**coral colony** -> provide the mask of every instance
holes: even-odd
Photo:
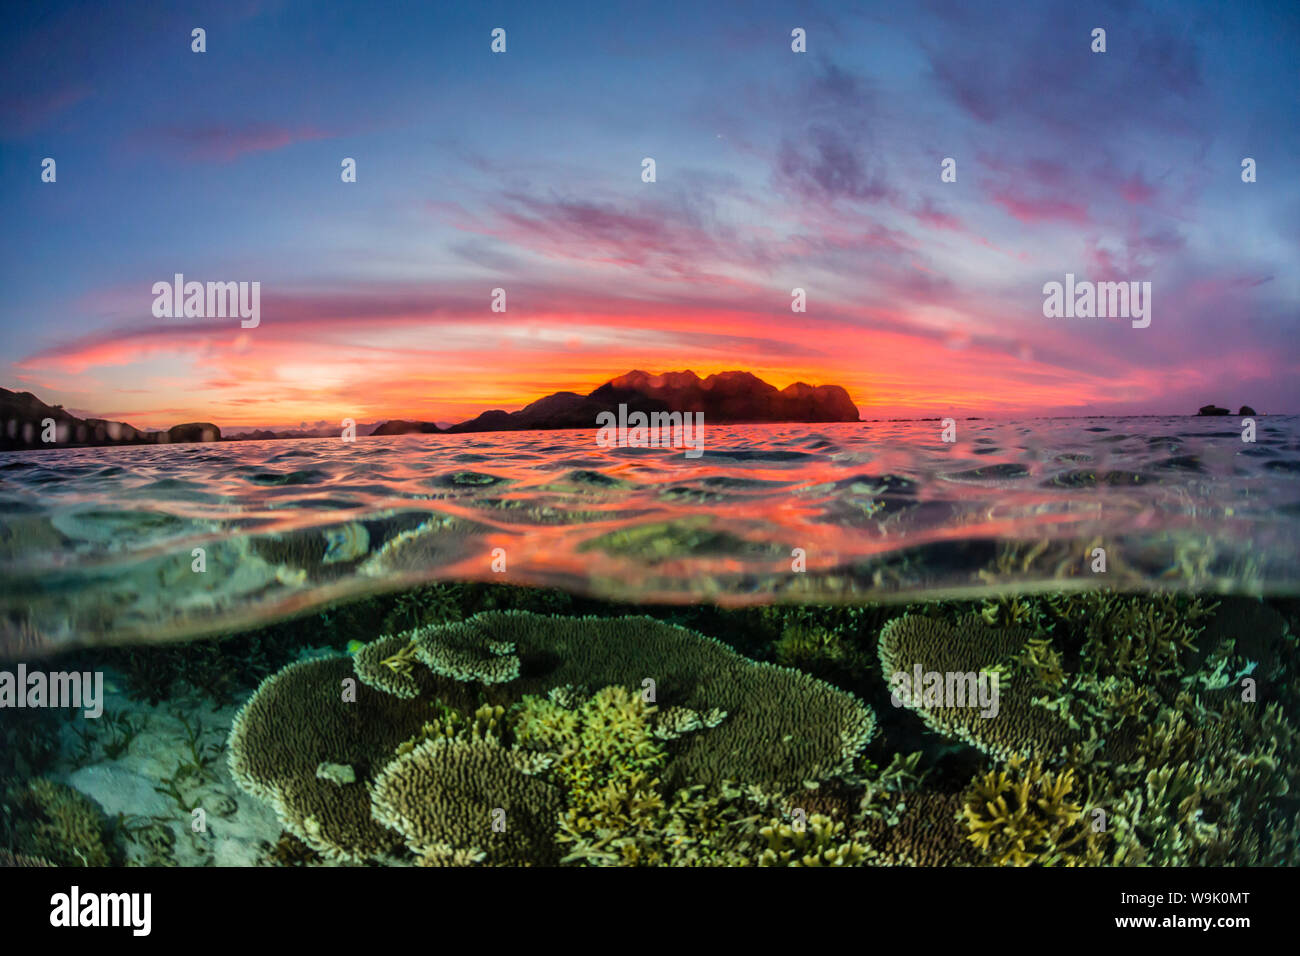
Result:
[[[1082,12],[1073,0],[997,5],[701,4],[524,4],[413,4],[400,18],[369,4],[228,4],[198,14],[130,3],[102,15],[55,1],[17,6],[2,38],[5,194],[4,385],[0,390],[0,867],[219,867],[379,867],[1279,867],[1300,865],[1300,425],[1294,74],[1300,19],[1290,7],[1117,4]],[[49,924],[163,936],[151,898],[62,874]],[[1244,905],[1234,886],[1186,897],[1145,876],[1118,898],[1125,907]]]

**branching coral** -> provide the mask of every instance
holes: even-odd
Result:
[[[1296,809],[1292,795],[1300,784],[1300,738],[1279,703],[1239,699],[1231,682],[1200,679],[1201,667],[1219,667],[1244,636],[1279,660],[1296,652],[1281,641],[1283,622],[1274,612],[1234,601],[1228,623],[1211,618],[1217,607],[1192,598],[1163,595],[1122,596],[1101,592],[1034,599],[1046,629],[1026,638],[1010,629],[982,632],[971,622],[947,625],[940,619],[892,623],[881,636],[881,655],[887,674],[895,660],[920,661],[927,670],[969,669],[1000,653],[1003,662],[995,666],[1005,679],[1002,712],[1020,716],[1008,728],[965,721],[941,708],[920,708],[927,724],[1008,763],[974,780],[961,804],[961,825],[987,862],[1182,865],[1214,865],[1300,859],[1298,846],[1280,847]],[[1048,716],[1070,731],[1065,737],[1044,737]],[[1017,709],[1025,688],[1035,715]],[[1211,652],[1201,663],[1196,650],[1203,635]],[[890,823],[895,817],[893,803],[877,801]],[[1246,628],[1242,620],[1271,630],[1263,637]],[[971,635],[982,652],[970,650]]]
[[[860,865],[868,855],[869,849],[856,841],[847,833],[845,824],[822,814],[814,814],[805,822],[791,823],[776,818],[759,832],[768,845],[760,856],[760,865],[807,867]]]
[[[781,619],[784,623],[779,637],[771,646],[777,664],[797,668],[817,675],[830,677],[839,674],[859,678],[870,669],[871,663],[866,655],[854,644],[851,636],[856,632],[852,625],[830,626],[820,622],[827,615],[814,615],[807,612],[787,615]]]
[[[0,868],[12,868],[16,867],[29,868],[48,868],[54,866],[54,864],[42,858],[13,853],[6,849],[0,848]]]
[[[1071,801],[1075,772],[1071,768],[1055,774],[1045,770],[1040,762],[1028,763],[1014,756],[1002,770],[992,771],[973,782],[963,801],[962,811],[969,834],[968,839],[996,865],[1022,866],[1037,862],[1059,863],[1069,849],[1087,838],[1087,827],[1080,825],[1083,807]]]
[[[111,861],[105,835],[105,820],[99,808],[87,797],[70,787],[44,778],[35,778],[9,789],[6,794],[6,802],[14,809],[16,851],[23,856],[41,858],[59,866],[109,866]]]

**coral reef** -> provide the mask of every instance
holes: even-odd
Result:
[[[90,651],[133,699],[169,699],[165,747],[156,717],[131,708],[121,695],[93,726],[41,711],[6,713],[0,745],[0,865],[176,865],[196,858],[174,820],[201,804],[220,829],[257,819],[241,861],[282,866],[350,865],[803,866],[1296,865],[1300,860],[1300,695],[1299,601],[1083,591],[879,607],[622,608],[571,595],[492,585],[440,583],[327,609],[241,636],[163,648]],[[150,770],[138,780],[153,809],[108,821],[94,803],[61,782],[107,765],[148,759]],[[997,714],[920,695],[889,707],[893,674],[927,672],[998,676]],[[207,716],[192,717],[195,700],[220,701],[257,687],[233,719],[225,757],[236,784],[271,808],[231,797]],[[997,566],[1012,570],[1061,557],[1034,547],[999,554]],[[361,536],[341,536],[332,546],[347,560]]]
[[[1243,681],[1257,663],[1235,652],[1243,639],[1273,655],[1268,674],[1275,680],[1294,667],[1295,649],[1284,620],[1274,611],[1233,598],[1222,621],[1217,607],[1192,597],[1093,592],[1025,599],[1036,632],[1014,627],[988,629],[966,616],[949,621],[905,616],[889,624],[881,635],[881,658],[887,672],[901,662],[919,658],[927,669],[997,667],[1006,680],[1001,715],[980,725],[938,708],[918,708],[929,726],[991,755],[995,766],[976,772],[958,801],[962,834],[985,862],[997,865],[1135,865],[1195,866],[1297,862],[1300,850],[1295,841],[1296,788],[1300,781],[1300,734],[1285,715],[1297,703],[1294,683],[1276,688],[1280,699],[1261,702],[1252,681]],[[1032,722],[1012,721],[1013,735],[999,721],[1008,712],[1032,716]]]
[[[813,814],[803,826],[797,828],[777,818],[759,832],[767,844],[760,857],[760,866],[849,866],[862,864],[870,850],[845,833],[845,823],[820,814]]]
[[[615,684],[638,689],[653,687],[657,704],[702,712],[724,710],[730,717],[710,734],[688,736],[666,772],[672,786],[740,779],[756,782],[816,779],[847,768],[873,734],[875,717],[854,697],[798,671],[750,661],[718,641],[647,617],[573,618],[514,612],[487,612],[463,622],[422,633],[417,640],[420,659],[446,673],[476,673],[498,678],[503,670],[518,669],[519,677],[503,683],[513,694],[540,694],[565,685],[594,688]]]
[[[239,786],[273,806],[287,832],[327,859],[353,863],[392,857],[402,843],[423,863],[616,862],[622,864],[680,861],[691,851],[737,862],[758,859],[759,847],[715,846],[684,836],[684,821],[713,801],[712,812],[738,814],[742,798],[719,799],[716,787],[819,779],[850,770],[875,727],[871,711],[851,696],[797,671],[749,661],[715,640],[650,618],[564,618],[512,612],[484,612],[464,621],[381,638],[351,656],[298,662],[265,680],[235,719],[228,743],[231,772]]]
[[[6,849],[0,848],[0,868],[21,867],[35,867],[46,868],[55,866],[47,860],[37,857],[16,854]]]

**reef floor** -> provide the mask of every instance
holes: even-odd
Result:
[[[1083,593],[1018,595],[900,605],[645,606],[608,604],[558,591],[469,583],[442,583],[357,601],[239,634],[178,644],[86,649],[25,666],[104,673],[101,717],[57,709],[0,710],[0,865],[257,866],[330,865],[1294,865],[1300,861],[1300,738],[1288,716],[1300,712],[1300,601],[1216,595]],[[970,677],[971,700],[954,704],[952,675]]]

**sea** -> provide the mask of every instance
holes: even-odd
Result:
[[[0,779],[9,806],[0,846],[12,861],[152,865],[331,865],[381,860],[464,865],[685,863],[655,840],[681,824],[665,789],[662,816],[613,840],[582,831],[562,754],[534,778],[557,800],[542,843],[495,848],[492,835],[411,834],[396,826],[382,852],[320,835],[317,817],[283,811],[289,787],[230,751],[269,731],[240,720],[285,670],[363,670],[361,647],[386,639],[383,667],[452,712],[440,745],[528,749],[529,690],[583,720],[603,689],[580,681],[547,688],[539,651],[503,682],[482,664],[506,645],[529,649],[546,627],[495,614],[632,621],[646,615],[680,635],[721,645],[739,666],[788,669],[871,714],[861,740],[813,772],[793,758],[785,781],[678,776],[738,802],[733,782],[765,786],[767,834],[724,849],[684,840],[718,865],[973,862],[990,864],[1296,862],[1295,737],[1276,728],[1297,712],[1295,630],[1300,624],[1300,418],[1260,415],[1248,432],[1238,418],[1145,416],[707,426],[701,456],[673,447],[600,447],[593,430],[248,441],[0,453],[0,671],[102,673],[108,724],[54,700],[0,709],[9,733]],[[900,708],[888,665],[908,650],[905,618],[926,620],[947,644],[1006,641],[1002,662],[984,661],[1009,687],[1038,681],[1024,707],[1052,712],[1093,751],[991,742],[922,698]],[[1249,793],[1191,813],[1184,800],[1260,759],[1222,729],[1173,741],[1176,722],[1241,723],[1224,693],[1262,717],[1248,732],[1278,768]],[[977,820],[1000,774],[1050,790],[1072,773],[1073,794],[1027,843],[1008,820]],[[699,687],[644,697],[645,675],[600,676],[655,712],[727,713],[739,723],[750,699],[715,705]],[[343,793],[380,792],[400,747],[379,754],[313,754],[324,773],[364,784],[311,783]],[[1214,737],[1225,763],[1202,766],[1175,799],[1147,790],[1152,765],[1182,766]],[[942,807],[937,817],[954,827],[952,852],[903,845],[906,815]],[[92,850],[49,829],[61,799],[100,823]],[[809,815],[778,785],[804,786],[795,769],[822,780],[817,840],[802,829]],[[702,715],[687,737],[660,728],[662,770],[715,730]],[[1172,806],[1159,833],[1129,821],[1138,788],[1145,807]],[[1111,830],[1077,836],[1091,800],[1111,815]],[[466,626],[484,613],[491,650],[464,651]],[[369,671],[360,683],[388,707],[400,695]],[[187,826],[196,801],[208,801],[211,832],[198,836]],[[1171,739],[1129,741],[1143,721]],[[406,752],[430,736],[417,719]],[[923,793],[904,810],[886,794]]]

